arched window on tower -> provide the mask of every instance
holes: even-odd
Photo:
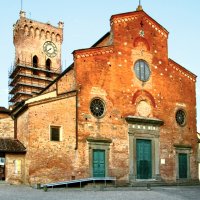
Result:
[[[33,75],[38,75],[38,70],[36,68],[38,68],[38,57],[35,55],[33,58],[32,63],[33,61],[33,68],[34,68],[36,69],[33,69]]]
[[[46,77],[50,77],[49,78],[51,77],[51,72],[50,74],[51,68],[51,60],[48,58],[46,61],[46,68],[47,72],[46,73]]]

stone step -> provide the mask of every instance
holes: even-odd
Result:
[[[176,182],[172,182],[156,181],[138,181],[130,183],[130,185],[128,186],[135,187],[148,187],[163,186],[185,186],[200,185],[200,184],[199,180],[180,180]]]
[[[83,187],[86,188],[95,188],[110,187],[114,187],[115,185],[115,183],[111,182],[105,182],[107,183],[103,182],[98,182],[96,183],[88,183]]]

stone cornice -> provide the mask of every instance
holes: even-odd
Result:
[[[190,145],[178,144],[174,144],[174,147],[177,149],[192,149],[192,146]]]
[[[125,119],[128,123],[133,124],[149,124],[157,126],[160,126],[164,124],[164,122],[162,120],[154,118],[149,118],[134,116],[129,116],[125,117]]]
[[[196,82],[196,78],[197,76],[191,72],[180,65],[174,61],[170,59],[169,60],[169,66],[173,68],[173,69],[189,79],[190,80],[194,82]]]
[[[168,38],[168,32],[167,31],[163,31],[162,29],[166,30],[160,25],[158,26],[157,24],[159,23],[155,22],[156,21],[148,17],[145,17],[144,19],[147,23],[147,24],[161,35],[165,37],[166,38]],[[160,26],[163,28],[158,27]]]
[[[133,21],[139,18],[137,17],[139,16],[128,16],[124,17],[117,17],[112,19],[111,17],[111,23],[110,21],[111,26],[114,24],[125,23],[123,22]]]
[[[102,143],[109,143],[107,144],[112,143],[112,140],[107,138],[100,138],[88,137],[86,140],[89,142]]]
[[[73,52],[74,58],[74,60],[77,59],[89,57],[95,56],[108,54],[112,54],[114,52],[113,47],[114,46],[110,46],[106,47],[100,47],[92,48],[84,49],[76,50]]]

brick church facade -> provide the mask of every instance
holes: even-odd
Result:
[[[11,94],[11,100],[14,104],[11,114],[15,124],[13,139],[20,147],[20,152],[16,151],[11,154],[5,153],[5,179],[9,182],[18,182],[27,184],[46,183],[93,177],[116,177],[119,184],[127,183],[136,184],[138,180],[145,180],[171,182],[183,181],[194,181],[198,179],[196,114],[196,95],[195,90],[196,76],[168,57],[168,31],[152,18],[139,6],[137,10],[133,12],[113,15],[110,20],[111,30],[100,39],[90,48],[73,51],[74,63],[61,73],[61,66],[62,22],[56,27],[27,19],[23,13],[16,24],[14,41],[16,50],[15,66],[10,75],[12,87]],[[13,164],[7,165],[7,161]]]

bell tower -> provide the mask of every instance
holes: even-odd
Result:
[[[14,64],[11,68],[9,72],[9,102],[13,104],[29,98],[39,93],[57,77],[61,72],[61,47],[63,39],[63,23],[59,22],[57,27],[52,26],[50,23],[43,23],[26,18],[26,13],[21,10],[19,19],[13,26],[13,41],[15,48],[15,57]]]

